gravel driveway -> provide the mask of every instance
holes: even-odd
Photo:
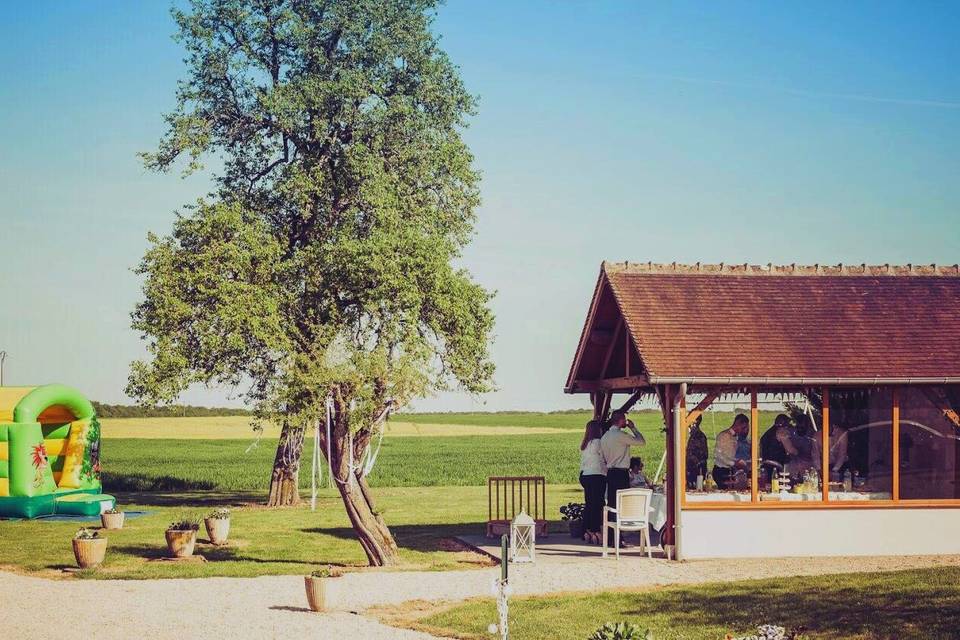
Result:
[[[329,595],[338,613],[319,615],[306,610],[302,577],[293,576],[155,580],[145,581],[53,580],[0,572],[0,629],[12,629],[19,640],[50,638],[51,610],[72,636],[104,639],[137,637],[183,639],[214,634],[234,640],[245,638],[299,637],[425,640],[431,636],[385,626],[371,618],[357,613],[371,606],[394,604],[411,600],[454,600],[489,595],[498,568],[468,571],[430,572],[357,571],[335,581]],[[620,561],[594,559],[573,569],[568,561],[511,567],[511,582],[516,594],[536,594],[562,591],[697,583],[710,581],[853,572],[886,571],[911,568],[960,565],[960,556],[759,559],[755,560],[704,560],[678,563],[625,555]]]

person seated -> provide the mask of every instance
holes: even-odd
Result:
[[[720,489],[743,488],[750,476],[751,443],[748,437],[750,427],[749,418],[743,414],[737,414],[731,426],[717,435],[715,443],[714,456],[713,478]]]
[[[641,457],[632,457],[630,460],[629,476],[630,488],[649,488],[649,483],[643,471],[644,465]]]
[[[691,426],[688,434],[686,454],[686,480],[688,489],[698,489],[697,477],[699,477],[701,486],[706,477],[708,457],[709,458],[707,437],[701,429],[702,413]]]
[[[761,467],[765,473],[760,475],[770,479],[784,469],[789,459],[790,452],[795,450],[790,440],[791,426],[789,417],[785,414],[778,414],[771,427],[765,431],[759,442],[761,463]]]
[[[788,459],[786,465],[786,469],[795,481],[801,480],[808,471],[814,470],[819,472],[821,465],[821,459],[820,434],[813,430],[807,421],[802,421],[798,426],[789,430],[789,439],[784,445],[788,453]]]

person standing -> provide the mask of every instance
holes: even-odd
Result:
[[[709,454],[706,434],[701,429],[702,414],[696,420],[688,432],[686,455],[686,475],[687,489],[699,489],[705,479],[707,474],[707,465]],[[700,487],[697,482],[698,476],[700,480]]]
[[[628,420],[624,412],[617,410],[612,413],[610,421],[610,429],[602,436],[600,444],[603,456],[607,469],[607,505],[616,509],[617,490],[629,488],[630,482],[629,472],[630,462],[630,446],[645,445],[645,439],[635,426],[633,422]]]
[[[737,414],[730,428],[720,432],[716,438],[714,452],[714,465],[712,473],[715,483],[723,490],[735,488],[738,482],[737,475],[740,474],[749,480],[749,475],[751,455],[751,443],[748,437],[750,426],[749,418],[743,414]]]
[[[580,483],[584,490],[584,540],[591,543],[599,543],[601,539],[601,526],[607,470],[601,450],[602,427],[600,421],[592,420],[586,424],[585,433],[581,444]]]

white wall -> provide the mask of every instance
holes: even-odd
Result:
[[[787,557],[792,556],[960,554],[960,509],[858,509],[734,510],[703,511],[683,510],[681,518],[681,559],[732,557]]]

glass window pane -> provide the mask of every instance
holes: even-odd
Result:
[[[781,408],[777,411],[764,411],[760,416],[759,464],[760,470],[758,484],[761,501],[822,501],[822,495],[822,396],[818,390],[804,393],[792,393],[780,397]],[[762,397],[761,406],[767,407],[768,403]]]
[[[830,443],[829,461],[830,465],[830,500],[892,500],[892,391],[888,388],[830,388],[830,423],[829,427]]]
[[[749,394],[726,394],[713,402],[697,421],[689,427],[686,437],[687,502],[751,502],[750,481],[751,458],[750,399]],[[693,410],[705,396],[701,394],[690,394],[686,400],[688,410]]]
[[[949,499],[960,498],[960,428],[956,414],[960,408],[960,386],[940,387],[913,387],[900,389],[900,499]]]

